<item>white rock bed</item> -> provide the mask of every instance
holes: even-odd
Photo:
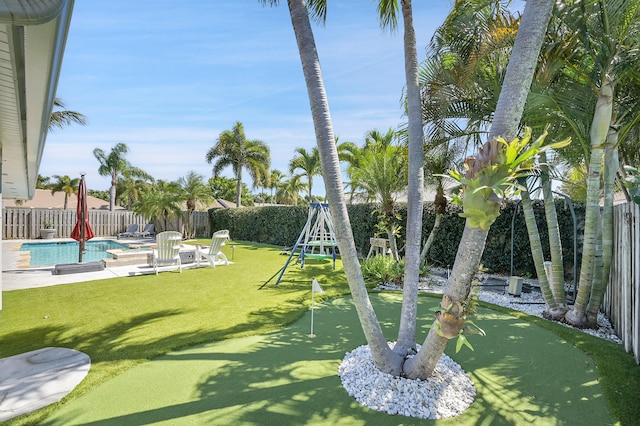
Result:
[[[339,376],[346,391],[364,407],[394,415],[400,415],[428,419],[441,419],[453,417],[462,414],[474,401],[476,394],[475,388],[470,378],[459,365],[446,355],[442,355],[431,378],[424,381],[396,377],[382,372],[375,367],[368,346],[363,345],[346,354],[338,369]],[[483,290],[479,294],[480,300],[541,317],[545,306],[542,296],[539,292],[523,293],[518,298],[507,293]],[[621,343],[605,315],[598,314],[598,330],[582,330],[597,337]],[[421,286],[421,291],[436,291],[432,282]],[[402,290],[398,287],[386,285],[378,288],[384,290]],[[395,342],[389,342],[391,348]]]
[[[457,363],[444,354],[440,358],[432,376],[427,381],[412,380],[383,373],[375,367],[368,345],[363,345],[347,353],[339,367],[338,372],[345,390],[361,404],[371,409],[394,415],[401,415],[426,419],[443,419],[459,415],[473,403],[476,393],[475,388],[470,378]],[[395,342],[389,342],[391,348]]]

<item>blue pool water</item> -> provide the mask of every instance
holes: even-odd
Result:
[[[79,250],[79,243],[75,241],[70,242],[48,242],[26,243],[22,244],[20,251],[30,251],[30,267],[45,266],[67,263],[74,263],[78,262]],[[113,257],[105,250],[116,249],[127,249],[127,246],[111,240],[90,240],[85,243],[85,251],[83,254],[83,262],[90,262]]]

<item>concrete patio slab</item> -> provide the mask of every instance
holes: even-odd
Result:
[[[82,352],[67,348],[53,347],[48,347],[17,355],[0,359],[0,422],[38,409],[60,400],[72,390],[85,378],[89,371],[91,363],[89,356]]]

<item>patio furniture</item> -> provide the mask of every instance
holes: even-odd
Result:
[[[155,229],[154,224],[146,224],[143,229],[143,230],[134,234],[135,237],[138,238],[153,237],[155,234]]]
[[[123,238],[124,237],[133,238],[138,231],[140,225],[136,224],[130,224],[126,232],[118,233],[117,235],[117,239]]]
[[[182,271],[182,265],[179,253],[182,240],[182,233],[175,231],[165,231],[156,235],[156,247],[153,251],[153,266],[155,274],[158,275],[159,269],[162,266],[177,266],[181,274]]]
[[[220,250],[230,238],[228,230],[221,230],[214,233],[212,237],[211,244],[208,246],[197,246],[196,259],[198,267],[201,259],[207,260],[212,269],[216,267],[216,263],[223,264],[228,266],[229,262],[225,254]]]

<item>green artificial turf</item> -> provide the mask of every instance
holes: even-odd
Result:
[[[362,407],[346,394],[336,373],[344,353],[365,342],[350,297],[332,299],[314,312],[314,338],[310,338],[310,314],[283,330],[265,335],[248,337],[201,345],[168,354],[127,372],[64,407],[45,423],[50,425],[95,424],[132,425],[147,423],[180,425],[201,424],[224,425],[232,424],[273,425],[330,424],[358,425],[435,424],[449,425],[458,424],[525,425],[591,424],[603,425],[612,424],[594,362],[582,352],[553,333],[522,320],[482,308],[477,320],[488,332],[487,337],[475,339],[476,352],[466,351],[450,355],[470,373],[478,394],[472,406],[459,417],[435,422],[399,416],[391,416]],[[388,336],[393,335],[401,301],[400,294],[376,294],[371,297]],[[439,302],[436,298],[421,297],[420,312],[425,313]],[[426,332],[427,321],[421,321],[421,331]]]
[[[76,348],[90,355],[93,363],[88,377],[63,401],[9,422],[13,424],[80,423],[89,414],[100,424],[137,424],[154,422],[276,424],[319,423],[415,424],[421,421],[373,412],[361,407],[342,390],[335,369],[346,351],[365,343],[349,298],[336,297],[349,292],[341,265],[333,272],[330,261],[308,261],[304,269],[291,264],[278,288],[274,287],[276,275],[286,260],[278,248],[254,244],[235,243],[234,264],[228,267],[206,268],[147,276],[119,278],[4,293],[3,309],[0,313],[0,358],[48,346]],[[469,371],[479,391],[476,401],[461,418],[446,420],[443,424],[516,424],[534,422],[544,424],[611,424],[607,410],[619,424],[632,425],[640,418],[640,369],[622,347],[532,316],[492,306],[493,310],[481,309],[480,325],[490,334],[486,337],[472,336],[475,352],[448,353]],[[399,312],[399,296],[386,294],[372,296],[388,338],[395,339]],[[315,297],[324,304],[315,313],[316,339],[308,339],[311,278],[316,276],[326,293]],[[419,329],[423,336],[433,314],[421,309],[425,317]],[[438,302],[422,297],[421,305]],[[223,249],[231,260],[231,244]]]

